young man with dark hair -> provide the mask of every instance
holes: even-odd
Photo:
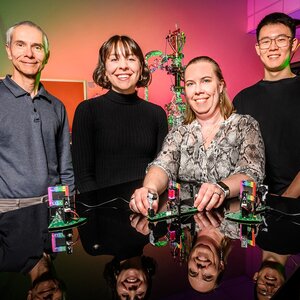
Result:
[[[262,62],[264,67],[264,78],[252,86],[241,91],[235,98],[233,103],[238,113],[252,115],[259,123],[265,145],[266,157],[266,174],[265,183],[269,188],[269,193],[280,195],[293,198],[300,198],[300,118],[299,114],[300,110],[300,77],[295,75],[291,69],[290,62],[292,54],[297,48],[298,41],[295,37],[296,26],[294,20],[284,13],[273,13],[264,17],[259,24],[257,28],[257,42],[255,46],[256,51]]]

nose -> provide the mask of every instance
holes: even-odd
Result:
[[[208,263],[197,263],[197,268],[200,269],[204,269],[208,267]]]
[[[31,47],[29,46],[27,47],[26,47],[25,51],[25,55],[28,57],[33,57],[33,52]]]
[[[203,92],[202,84],[200,83],[196,83],[195,88],[195,93],[197,94],[201,94],[199,93]]]
[[[275,39],[271,39],[271,43],[269,49],[277,49],[280,47],[278,47]]]
[[[128,63],[126,58],[125,57],[121,57],[119,60],[119,68],[123,69],[127,69],[128,67]]]
[[[276,286],[276,282],[274,281],[275,282],[270,281],[266,281],[266,286],[270,288],[274,288]]]
[[[129,292],[130,291],[136,291],[138,289],[138,285],[134,284],[130,285],[128,287]]]
[[[126,289],[130,291],[135,290],[137,290],[140,284],[140,282],[138,281],[130,283],[129,282],[125,282],[123,283]]]

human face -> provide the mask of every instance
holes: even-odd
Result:
[[[141,74],[141,64],[137,56],[132,53],[126,57],[124,47],[118,46],[117,48],[112,50],[105,63],[105,67],[106,71],[105,74],[110,82],[113,90],[119,93],[126,94],[130,94],[135,92],[136,87],[137,83],[140,78]]]
[[[123,270],[122,270],[118,276],[117,281],[117,292],[121,300],[125,299],[123,300],[130,299],[144,299],[145,296],[148,288],[147,279],[144,273],[141,269],[131,268]]]
[[[272,40],[270,47],[267,49],[260,49],[258,42],[256,45],[256,51],[261,60],[264,65],[265,69],[265,76],[269,79],[269,75],[274,72],[279,72],[286,69],[289,65],[291,56],[291,52],[295,50],[297,45],[297,39],[288,39],[291,41],[284,47],[279,47],[274,40]],[[271,24],[263,26],[259,34],[259,41],[265,38],[269,38],[273,39],[275,38],[281,35],[284,35],[291,38],[291,30],[283,24],[279,23],[277,24]]]
[[[263,268],[260,271],[255,273],[253,278],[257,283],[256,290],[258,299],[262,300],[265,299],[270,299],[275,293],[283,284],[284,282],[284,278],[282,274],[275,268],[273,268],[268,266]]]
[[[207,292],[213,290],[216,286],[217,279],[220,273],[224,268],[223,261],[221,264],[219,257],[217,253],[217,247],[212,239],[208,237],[202,237],[200,242],[195,245],[190,254],[188,264],[188,278],[191,285],[194,289],[200,292]]]
[[[35,79],[36,77],[42,70],[47,61],[47,57],[43,43],[43,35],[41,31],[34,27],[27,25],[20,25],[13,30],[10,45],[6,45],[6,49],[8,56],[8,58],[12,61],[14,69],[13,72],[13,78],[18,81],[18,79],[27,78],[31,78]]]
[[[195,113],[197,119],[202,120],[209,119],[215,116],[219,116],[220,112],[219,102],[220,100],[220,93],[223,91],[224,83],[219,81],[215,73],[213,66],[210,62],[204,61],[199,61],[188,66],[185,71],[185,95],[188,102],[191,108]]]

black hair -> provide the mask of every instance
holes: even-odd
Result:
[[[259,23],[256,30],[256,34],[257,42],[259,39],[259,35],[261,30],[263,26],[274,24],[282,24],[286,26],[290,29],[292,37],[293,38],[295,38],[296,30],[296,24],[293,18],[283,13],[279,12],[275,12],[265,16]]]

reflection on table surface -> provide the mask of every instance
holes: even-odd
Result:
[[[266,208],[260,212],[260,222],[238,222],[226,217],[228,213],[239,212],[241,202],[237,199],[228,200],[225,207],[209,212],[180,214],[168,216],[159,220],[151,220],[140,215],[132,214],[128,207],[128,202],[133,191],[141,185],[141,180],[82,194],[76,196],[76,213],[81,217],[86,219],[86,223],[55,232],[48,232],[50,217],[47,204],[40,204],[0,214],[0,300],[14,299],[166,299],[271,299],[299,299],[300,291],[300,272],[298,266],[300,262],[300,204],[297,200],[272,196],[267,197]],[[192,204],[192,198],[186,195],[180,204],[184,209]],[[168,208],[167,195],[162,195],[160,212]]]

